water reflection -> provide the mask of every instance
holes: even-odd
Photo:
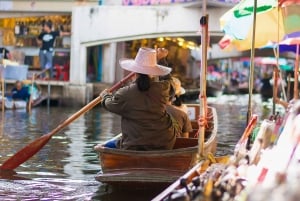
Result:
[[[112,137],[120,132],[120,117],[106,111],[97,107],[80,117],[60,132],[53,136],[51,140],[35,155],[15,170],[15,172],[6,173],[0,172],[0,200],[100,200],[104,201],[137,200],[149,200],[159,193],[163,189],[157,189],[138,191],[131,189],[120,192],[96,181],[94,177],[100,169],[98,157],[96,153],[93,149],[94,145],[103,142]],[[6,110],[1,118],[0,152],[1,162],[5,161],[7,158],[18,151],[26,145],[52,130],[71,115],[78,111],[81,108],[40,107],[32,109],[31,113],[28,113],[24,110],[12,111]],[[224,96],[217,98],[212,98],[207,101],[217,109],[219,122],[218,123],[218,155],[231,154],[234,146],[244,130],[246,122],[248,96]],[[255,97],[253,104],[253,111],[258,114],[269,113],[261,111],[261,102],[259,98]]]
[[[84,178],[84,175],[82,171],[82,166],[85,161],[84,155],[85,151],[84,152],[86,142],[85,141],[84,134],[86,129],[85,122],[85,118],[81,118],[77,120],[76,124],[71,124],[68,126],[68,130],[64,132],[68,141],[64,140],[64,142],[67,146],[67,150],[68,156],[65,157],[65,161],[69,162],[65,164],[63,168],[65,173],[69,175],[70,179]],[[78,135],[76,138],[72,138],[72,136],[75,132],[79,132],[83,134],[82,135]]]

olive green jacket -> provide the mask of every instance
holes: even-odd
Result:
[[[120,89],[113,95],[103,97],[102,106],[109,111],[121,115],[121,123],[122,137],[121,148],[125,149],[140,150],[169,149],[173,148],[176,138],[175,128],[174,127],[170,116],[166,111],[166,107],[169,97],[170,84],[168,81],[152,82],[149,90],[144,92],[139,91],[136,84],[134,83]]]

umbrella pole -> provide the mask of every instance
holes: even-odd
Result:
[[[4,84],[5,86],[4,77],[4,67],[2,71],[1,72],[1,76],[0,74],[1,78],[1,84],[2,98],[2,112],[4,112],[5,106],[5,98],[4,100],[5,96],[5,89]]]
[[[207,48],[208,28],[208,16],[206,13],[206,0],[203,0],[202,5],[202,16],[200,20],[201,30],[201,48],[202,52],[200,77],[200,98],[199,96],[200,103],[200,116],[198,122],[199,126],[198,145],[198,146],[200,157],[204,157],[204,142],[206,116],[207,115],[206,110],[207,105],[206,104],[206,81],[207,61]]]
[[[4,101],[5,95],[5,82],[4,78],[5,79],[4,75],[4,71],[6,66],[4,65],[4,61],[3,64],[1,74],[1,78],[2,94],[2,112],[4,112],[5,106],[5,99]],[[5,48],[3,48],[2,56],[4,60],[5,57]]]
[[[297,45],[296,53],[296,57],[294,71],[294,99],[297,100],[298,98],[298,78],[299,62],[299,47],[300,45]]]
[[[4,101],[5,96],[4,77],[4,67],[1,71],[1,65],[0,67],[0,71],[1,85],[2,99],[1,104],[2,104],[1,108],[2,106],[2,110],[1,114],[2,118],[1,117],[2,121],[0,122],[1,128],[0,137],[3,136],[4,131],[5,117],[4,113],[5,105],[5,99]]]
[[[278,84],[278,77],[279,61],[279,53],[278,55],[279,50],[279,46],[277,44],[277,49],[276,47],[277,53],[274,48],[274,52],[276,59],[276,65],[273,69],[273,77],[274,81],[273,86],[273,101],[272,114],[275,115],[276,111],[276,102],[277,98]]]
[[[253,19],[252,39],[251,48],[251,54],[250,67],[249,84],[249,94],[248,105],[247,120],[247,124],[248,124],[250,119],[252,115],[252,95],[253,89],[254,71],[254,66],[255,48],[255,42],[256,24],[256,15],[257,9],[256,11],[257,5],[257,0],[254,0],[254,4]]]
[[[282,71],[280,70],[279,59],[279,46],[276,47],[278,48],[273,48],[274,54],[274,55],[276,58],[276,66],[273,70],[273,76],[274,80],[273,89],[273,115],[275,115],[276,109],[276,103],[282,104],[284,106],[288,104],[286,101],[287,101],[287,97],[283,83],[282,75]],[[281,84],[281,88],[283,95],[284,101],[280,100],[278,97],[278,81],[279,77],[281,81],[280,86]]]
[[[290,100],[291,96],[290,98],[291,90],[291,75],[289,72],[288,76],[287,80],[288,78],[287,89],[287,100]]]

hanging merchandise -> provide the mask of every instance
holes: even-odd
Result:
[[[20,33],[20,26],[18,21],[17,21],[14,28],[14,33],[17,37]]]

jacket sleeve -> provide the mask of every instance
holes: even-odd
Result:
[[[126,95],[127,87],[119,89],[114,95],[109,94],[104,96],[103,98],[102,105],[105,109],[109,111],[120,115],[124,113],[125,109],[126,101]]]

